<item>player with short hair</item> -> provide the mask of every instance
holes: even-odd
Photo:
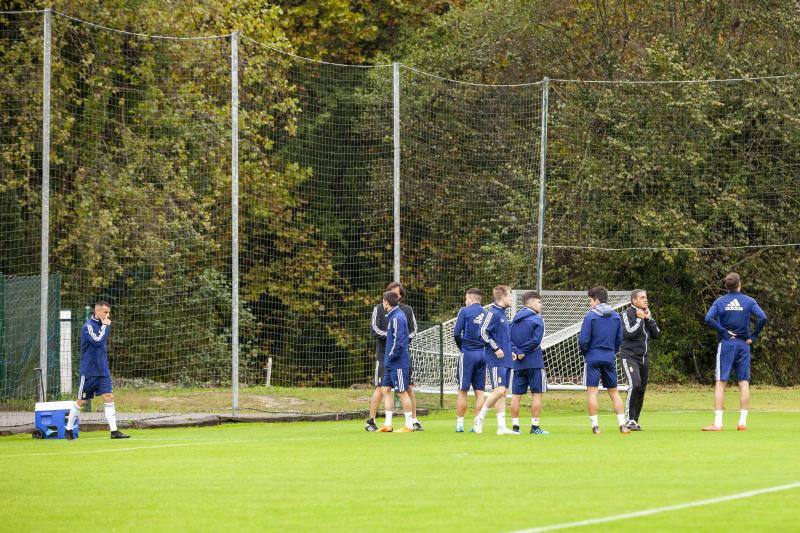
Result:
[[[393,400],[391,392],[393,388],[400,396],[404,411],[405,419],[405,425],[399,432],[414,432],[413,423],[412,403],[408,392],[410,363],[408,326],[405,314],[399,307],[400,297],[395,291],[386,291],[383,296],[383,305],[387,315],[388,322],[386,346],[388,350],[385,355],[385,369],[381,385],[383,393],[386,419],[379,432],[392,432]]]
[[[649,375],[649,361],[647,357],[649,350],[649,340],[660,337],[660,331],[650,310],[646,290],[636,289],[631,292],[631,306],[620,314],[624,327],[622,344],[620,348],[620,356],[622,365],[627,375],[630,387],[627,393],[626,412],[628,430],[636,431],[642,431],[639,422]]]
[[[508,389],[513,362],[512,356],[515,352],[510,336],[508,320],[505,313],[507,308],[511,306],[511,287],[504,285],[498,285],[493,290],[494,302],[489,308],[483,321],[481,330],[482,338],[487,345],[485,349],[485,355],[486,365],[489,372],[492,391],[486,400],[474,422],[471,432],[482,433],[484,420],[490,408],[496,407],[498,424],[497,435],[519,434],[506,427],[505,416],[505,397]]]
[[[482,298],[482,292],[476,288],[471,288],[466,291],[465,298],[465,307],[459,310],[453,333],[454,339],[461,353],[458,361],[457,376],[459,389],[456,405],[457,422],[456,427],[456,432],[464,432],[463,421],[468,403],[468,392],[471,386],[476,397],[475,407],[477,416],[483,406],[486,374],[486,365],[484,354],[486,344],[481,334],[481,329],[485,315],[485,311],[481,304]]]
[[[546,435],[550,433],[540,428],[540,420],[542,404],[542,396],[546,389],[546,374],[541,347],[541,343],[544,336],[545,326],[541,313],[542,307],[542,299],[538,292],[532,291],[523,294],[523,303],[525,307],[514,316],[510,329],[511,340],[516,349],[516,355],[514,359],[514,373],[512,385],[512,398],[511,402],[512,430],[519,433],[519,415],[521,396],[530,390],[531,396],[531,434]]]
[[[383,397],[381,384],[384,371],[384,364],[386,340],[388,322],[382,301],[373,308],[371,320],[371,335],[376,338],[376,365],[374,377],[374,390],[370,402],[370,409],[369,418],[365,425],[365,430],[372,432],[379,430],[375,422],[378,407]],[[399,306],[405,315],[409,326],[409,340],[413,339],[417,332],[417,322],[412,308],[404,303],[406,292],[402,284],[398,282],[392,282],[387,285],[386,290],[396,292],[401,298]],[[413,424],[416,431],[423,431],[423,427],[417,418],[416,405],[416,400],[413,390],[413,360],[409,370],[409,394],[412,400]],[[392,409],[394,400],[392,396]]]
[[[715,300],[705,317],[705,322],[717,331],[719,341],[716,354],[715,385],[715,419],[713,424],[702,428],[703,431],[723,431],[724,394],[726,385],[732,373],[738,382],[740,391],[740,416],[737,429],[743,431],[746,427],[750,396],[749,386],[750,376],[751,346],[767,322],[767,316],[754,299],[741,293],[742,286],[739,274],[732,272],[726,275],[724,282],[728,293]],[[753,315],[756,319],[756,326],[751,334],[750,330],[750,322]]]
[[[108,362],[107,342],[111,327],[110,313],[111,305],[103,300],[95,302],[93,313],[81,329],[81,350],[80,379],[78,398],[69,412],[65,434],[68,440],[74,440],[74,424],[87,400],[102,394],[105,405],[105,414],[111,432],[109,436],[113,439],[122,439],[130,437],[118,430],[117,425],[112,383]]]
[[[587,405],[593,434],[600,434],[597,395],[600,382],[606,388],[611,399],[617,418],[620,433],[629,435],[630,431],[626,426],[623,406],[617,387],[616,357],[623,340],[622,323],[619,316],[608,303],[608,292],[603,286],[596,286],[587,291],[591,308],[583,320],[578,339],[579,348],[585,359],[584,379],[587,390]]]

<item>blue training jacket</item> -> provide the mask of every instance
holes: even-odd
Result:
[[[386,370],[407,369],[410,367],[409,340],[409,334],[407,320],[405,315],[399,306],[395,306],[387,314],[388,323],[385,356],[385,366]]]
[[[474,303],[459,310],[453,333],[454,339],[459,349],[463,351],[483,351],[486,344],[482,336],[481,331],[486,312],[480,303]]]
[[[110,326],[103,325],[99,320],[92,316],[87,321],[81,329],[81,355],[80,374],[84,376],[110,376],[107,353],[107,341],[110,330]]]
[[[587,313],[583,321],[579,335],[578,342],[580,350],[587,362],[594,362],[599,361],[614,362],[616,354],[619,350],[623,340],[623,334],[622,323],[619,316],[608,303],[600,303]]]
[[[485,351],[485,358],[487,365],[509,368],[513,368],[512,352],[517,351],[511,341],[508,321],[506,318],[505,309],[493,303],[487,311],[481,329],[481,334],[483,339],[486,344]],[[498,358],[494,352],[499,348],[504,352],[503,358]]]
[[[545,325],[542,316],[526,306],[514,316],[510,329],[510,337],[518,355],[518,359],[514,361],[514,370],[544,368],[544,364],[541,347],[541,343],[544,336]],[[519,359],[519,354],[524,354],[523,358]]]
[[[719,340],[730,339],[729,331],[735,333],[737,339],[745,340],[752,339],[754,342],[767,322],[767,316],[754,299],[738,291],[730,291],[725,295],[717,298],[705,316],[705,322],[717,331]],[[755,329],[750,334],[750,323],[751,315],[756,317]]]

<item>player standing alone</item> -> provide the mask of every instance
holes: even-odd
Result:
[[[639,421],[649,374],[649,361],[647,357],[649,349],[649,340],[658,338],[660,331],[650,311],[646,290],[636,289],[631,292],[631,306],[620,314],[624,328],[624,336],[620,351],[622,365],[628,377],[630,387],[627,393],[626,414],[628,419],[627,428],[633,431],[642,431]]]
[[[584,377],[587,388],[587,400],[590,423],[594,434],[600,434],[598,418],[598,404],[597,395],[600,382],[606,388],[611,399],[621,434],[627,434],[631,432],[626,426],[622,402],[617,389],[616,355],[622,343],[623,337],[621,318],[608,303],[608,292],[603,286],[596,286],[588,291],[591,308],[583,320],[578,341],[580,350],[585,359]]]
[[[98,301],[94,306],[94,313],[83,326],[81,332],[81,347],[80,382],[78,398],[70,410],[65,434],[68,440],[74,439],[74,423],[86,401],[97,395],[102,395],[105,405],[105,414],[111,432],[110,437],[114,439],[130,438],[117,429],[115,409],[111,379],[108,362],[107,345],[111,322],[109,317],[110,313],[110,305],[103,301]]]
[[[517,313],[513,318],[510,330],[511,340],[517,351],[514,363],[514,375],[512,385],[511,413],[512,419],[512,428],[513,432],[519,432],[519,419],[520,401],[523,394],[530,390],[531,394],[531,414],[532,420],[530,433],[544,435],[550,433],[540,428],[540,420],[542,404],[542,395],[546,389],[546,377],[541,347],[541,343],[544,336],[545,325],[541,316],[542,304],[541,296],[536,291],[531,291],[524,294],[523,299],[524,308]]]
[[[468,392],[471,386],[476,397],[476,416],[480,411],[484,402],[486,370],[486,363],[484,357],[485,343],[481,335],[481,329],[485,315],[485,311],[481,305],[482,293],[478,288],[471,288],[466,291],[465,300],[465,307],[459,310],[453,333],[454,339],[461,353],[459,359],[457,372],[458,386],[459,387],[456,408],[457,419],[456,432],[464,432],[463,421],[467,408]]]
[[[726,384],[733,371],[738,382],[740,391],[740,416],[737,429],[741,431],[746,429],[750,395],[749,390],[751,353],[750,348],[767,322],[767,316],[754,299],[741,293],[741,278],[736,272],[730,272],[725,278],[725,286],[728,293],[715,300],[705,317],[706,323],[717,331],[719,340],[716,356],[715,383],[715,417],[714,424],[701,428],[705,431],[723,431],[724,396]],[[751,335],[750,331],[751,315],[756,317],[756,325]]]
[[[494,302],[487,311],[481,329],[483,340],[487,345],[485,349],[485,359],[492,387],[492,391],[475,419],[472,431],[476,433],[482,433],[483,423],[489,409],[496,406],[498,426],[497,435],[514,434],[519,434],[506,427],[505,416],[505,398],[513,364],[512,354],[514,350],[510,337],[508,321],[504,312],[511,304],[511,287],[503,285],[493,288]]]

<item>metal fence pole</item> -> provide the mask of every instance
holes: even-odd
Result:
[[[238,85],[238,32],[234,31],[231,36],[231,181],[231,212],[231,251],[232,255],[231,264],[231,296],[232,300],[231,317],[232,410],[235,414],[239,407],[239,167],[238,110],[239,106]]]
[[[50,191],[50,150],[51,116],[50,94],[51,84],[51,41],[52,9],[44,9],[43,30],[43,63],[42,114],[42,195],[41,218],[41,242],[40,315],[40,364],[43,388],[47,392],[48,374],[48,342],[49,280],[49,225]]]
[[[544,254],[543,246],[544,232],[545,194],[546,172],[548,111],[549,105],[549,77],[543,78],[542,93],[542,101],[540,141],[540,170],[539,210],[538,227],[537,252],[537,269],[536,288],[539,293],[542,289],[543,266]]]
[[[401,277],[400,268],[400,238],[401,234],[400,217],[400,107],[400,64],[396,62],[393,65],[393,213],[394,231],[393,278],[395,282],[400,282]]]

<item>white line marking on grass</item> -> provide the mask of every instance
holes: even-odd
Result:
[[[26,457],[37,456],[54,456],[65,455],[84,454],[105,453],[110,452],[131,451],[145,449],[176,447],[219,444],[233,444],[247,441],[210,441],[206,442],[190,442],[184,443],[162,444],[150,446],[138,446],[122,448],[115,448],[84,450],[67,451],[61,452],[50,452],[6,455],[0,456],[0,458]]]
[[[713,498],[668,506],[649,509],[628,513],[578,521],[539,527],[524,530],[520,530],[514,533],[536,533],[571,528],[593,525],[604,523],[645,516],[666,512],[742,499],[769,493],[782,491],[800,488],[800,481],[792,483]]]

